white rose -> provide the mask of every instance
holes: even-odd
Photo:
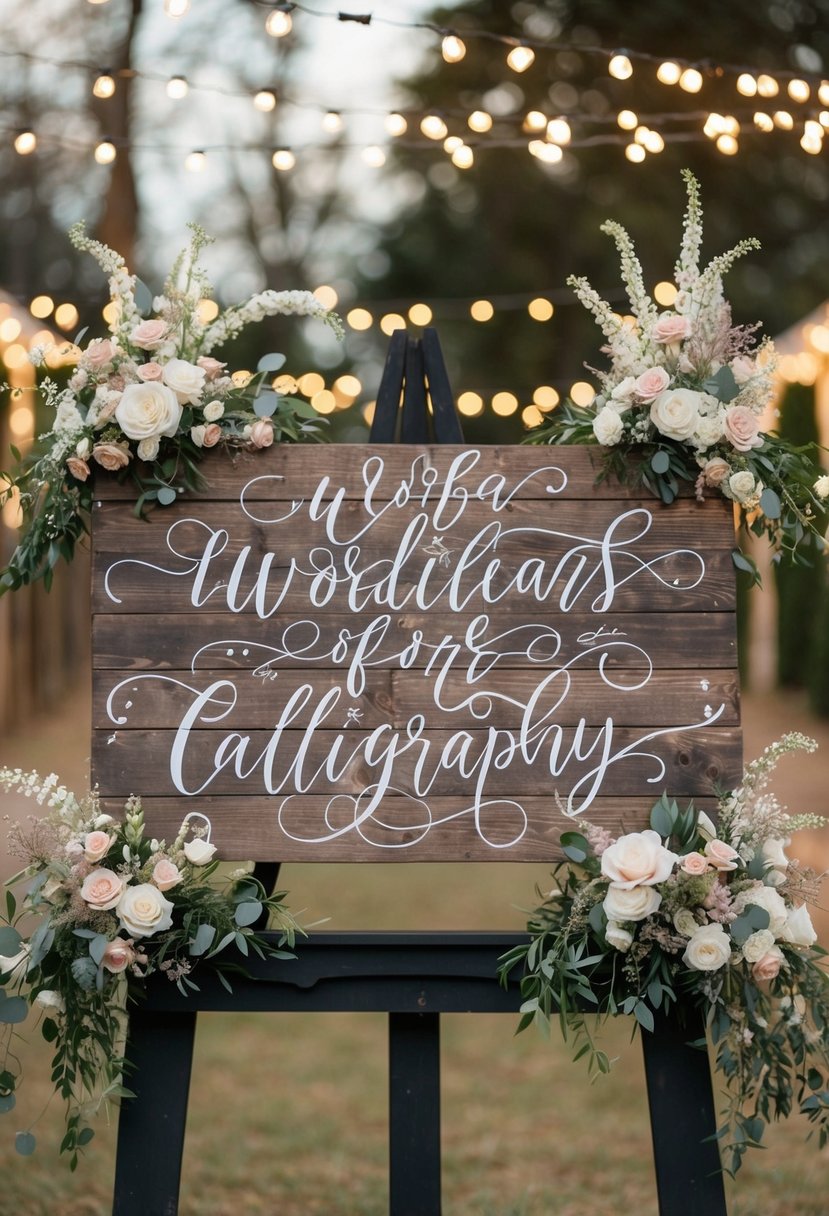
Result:
[[[815,493],[819,498],[824,499],[829,498],[829,475],[821,475],[814,484],[813,489]]]
[[[701,449],[706,449],[717,443],[724,435],[722,422],[719,416],[701,416],[698,421],[697,426],[692,437],[694,444]]]
[[[215,422],[224,415],[224,406],[221,401],[215,400],[207,403],[204,407],[203,414],[206,422]]]
[[[617,444],[621,438],[623,431],[623,425],[619,413],[607,405],[596,416],[593,422],[593,431],[598,443],[608,447]]]
[[[780,936],[783,940],[797,946],[808,947],[816,943],[817,937],[807,906],[805,904],[790,910]]]
[[[605,936],[609,944],[621,952],[627,952],[633,942],[633,935],[614,921],[609,921],[607,925]]]
[[[5,977],[7,982],[13,982],[24,977],[28,968],[30,949],[28,944],[23,944],[17,954],[10,956],[0,955],[0,973]]]
[[[697,930],[700,926],[693,913],[689,908],[681,908],[674,914],[673,921],[674,927],[679,934],[686,937],[691,937]]]
[[[768,927],[777,939],[781,936],[787,923],[789,910],[782,896],[770,886],[758,886],[740,894],[735,901],[734,908],[740,914],[748,905],[756,905],[766,910],[769,914],[770,922]]]
[[[751,963],[757,962],[767,954],[775,944],[774,934],[768,929],[764,929],[752,933],[743,944],[742,951],[744,958]]]
[[[780,838],[768,838],[762,846],[762,856],[768,866],[778,870],[786,871],[789,864],[789,859],[785,851],[785,847],[789,843],[788,839]]]
[[[630,888],[620,887],[611,884],[603,902],[603,906],[609,921],[623,922],[640,921],[653,913],[659,908],[663,897],[650,885],[641,885]]]
[[[757,493],[757,483],[753,474],[747,470],[732,473],[728,480],[728,486],[731,494],[737,502],[744,503]]]
[[[52,990],[41,990],[35,999],[35,1003],[47,1010],[59,1013],[65,1012],[65,1002],[60,993]]]
[[[195,446],[200,448],[203,447],[204,437],[206,430],[206,426],[201,424],[191,427],[190,434],[191,439]]]
[[[137,452],[139,459],[146,461],[151,461],[155,459],[158,454],[160,443],[160,438],[156,435],[144,439],[140,441],[137,448]]]
[[[141,440],[161,436],[171,437],[175,435],[181,418],[182,408],[172,390],[157,382],[129,384],[123,392],[115,410],[115,417],[124,434],[130,439]]]
[[[636,379],[632,376],[627,376],[619,384],[614,387],[610,395],[611,399],[617,403],[615,409],[625,409],[630,406],[636,386]]]
[[[673,388],[662,393],[652,403],[650,413],[651,420],[661,434],[679,440],[687,440],[694,434],[699,422],[699,406],[702,395],[690,389]]]
[[[699,927],[690,939],[683,955],[683,961],[691,970],[713,971],[719,969],[730,961],[731,953],[731,940],[721,924],[717,923]]]
[[[163,371],[163,381],[175,394],[179,402],[194,404],[198,403],[205,381],[205,373],[204,369],[184,360],[174,358],[167,362]]]
[[[195,838],[185,843],[183,850],[186,858],[192,865],[199,866],[206,865],[212,858],[216,851],[216,847],[201,838]]]
[[[88,459],[92,449],[90,438],[84,438],[76,444],[75,453],[78,458],[84,460]]]
[[[117,905],[116,912],[120,923],[132,937],[147,937],[171,927],[174,906],[153,884],[145,883],[127,887]]]
[[[661,838],[657,832],[649,829],[640,833],[629,833],[619,838],[603,852],[601,860],[602,873],[617,887],[629,889],[639,885],[651,885],[665,881],[669,876],[678,857],[663,846]]]

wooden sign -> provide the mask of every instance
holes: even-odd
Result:
[[[650,807],[663,791],[709,803],[717,787],[735,786],[741,774],[731,510],[722,499],[699,504],[689,495],[668,506],[610,482],[595,483],[598,455],[586,448],[345,446],[289,447],[204,460],[210,489],[136,520],[129,487],[100,478],[93,518],[93,772],[108,810],[140,793],[154,834],[169,838],[187,811],[207,813],[224,857],[281,860],[545,860],[555,858],[560,831],[588,820],[630,830],[645,825]]]

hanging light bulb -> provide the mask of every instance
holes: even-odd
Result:
[[[254,95],[253,104],[256,109],[264,113],[274,111],[276,104],[276,94],[271,90],[261,90]]]
[[[657,70],[657,79],[662,83],[666,85],[676,85],[679,81],[681,76],[682,70],[678,64],[672,61],[667,61],[660,64]]]
[[[646,150],[640,143],[632,143],[625,146],[625,154],[627,159],[634,163],[640,163],[646,159]]]
[[[187,80],[182,76],[172,76],[167,84],[166,89],[168,97],[174,100],[181,100],[186,97],[189,91],[189,86]]]
[[[441,50],[443,58],[447,63],[456,63],[461,61],[465,57],[467,49],[465,43],[456,34],[448,34],[442,39]]]
[[[272,163],[275,169],[279,171],[289,171],[296,165],[296,158],[292,151],[288,149],[279,149],[272,155]]]
[[[531,140],[528,146],[530,154],[544,162],[551,164],[561,162],[563,155],[561,148],[556,144],[550,143],[543,140]]]
[[[386,163],[386,155],[384,149],[378,145],[372,145],[364,148],[361,154],[361,157],[365,164],[373,168],[380,168]]]
[[[266,32],[271,36],[277,38],[286,36],[291,32],[292,26],[292,18],[289,12],[277,9],[270,13],[267,18],[265,24]]]
[[[753,119],[754,123],[760,131],[768,132],[772,131],[774,127],[774,122],[770,115],[761,111],[754,113]]]
[[[792,115],[788,111],[780,110],[774,113],[773,118],[774,124],[779,128],[785,130],[792,130],[794,127],[794,120]]]
[[[792,100],[800,103],[804,103],[809,100],[811,91],[809,85],[805,80],[799,79],[793,79],[788,82],[787,91],[789,96]]]
[[[553,144],[562,145],[568,144],[571,140],[572,134],[570,126],[566,119],[560,117],[551,120],[547,125],[546,129],[547,137]]]
[[[613,55],[610,60],[608,66],[608,71],[611,76],[620,80],[625,80],[630,78],[633,73],[633,66],[629,57],[624,52],[620,52]]]
[[[523,130],[527,132],[537,132],[545,129],[547,124],[547,118],[541,111],[535,110],[531,110],[526,115],[523,121]]]
[[[663,151],[666,143],[660,133],[650,128],[642,141],[643,145],[650,154],[657,154]]]
[[[812,155],[818,155],[822,151],[823,145],[823,139],[806,131],[805,130],[800,140],[800,145],[803,150]]]
[[[93,83],[92,90],[94,96],[100,99],[108,99],[112,97],[116,90],[116,83],[109,71],[105,71],[96,78]]]
[[[747,73],[743,73],[738,76],[736,84],[737,91],[742,95],[748,97],[752,97],[756,95],[758,90],[757,82],[753,75]]]
[[[825,106],[829,105],[829,81],[822,81],[818,89],[818,98],[821,104]]]
[[[473,149],[466,145],[462,144],[453,151],[451,155],[452,162],[457,168],[466,169],[472,167],[474,160],[474,154]]]
[[[386,118],[384,123],[386,132],[393,137],[398,137],[403,135],[407,131],[408,123],[405,117],[399,113],[390,113]]]
[[[520,44],[513,47],[508,54],[506,61],[508,66],[517,73],[522,73],[532,66],[535,60],[535,53],[530,47]]]
[[[420,127],[421,132],[428,138],[435,140],[441,140],[445,139],[448,133],[448,128],[444,120],[439,115],[431,114],[426,116],[421,120]]]
[[[624,130],[632,130],[636,128],[638,124],[638,116],[632,110],[626,109],[619,112],[617,116],[617,125]]]
[[[443,143],[444,150],[451,155],[455,150],[463,145],[463,141],[461,137],[456,135],[446,137]]]
[[[116,149],[113,143],[107,139],[98,143],[94,150],[94,157],[97,163],[104,165],[110,164],[116,159],[117,153]]]
[[[185,159],[184,165],[188,171],[196,173],[204,171],[207,165],[207,157],[203,150],[193,150]]]
[[[492,129],[493,123],[492,115],[484,111],[476,110],[470,114],[467,123],[471,130],[480,133],[484,133]]]
[[[738,141],[733,135],[727,134],[721,134],[716,141],[716,147],[722,154],[730,156],[736,154],[739,149]]]
[[[333,111],[329,111],[323,116],[321,124],[324,131],[329,134],[335,135],[340,133],[343,129],[343,121],[339,112]]]
[[[188,13],[191,7],[191,0],[164,0],[164,11],[167,16],[172,19],[180,19]]]
[[[20,155],[28,155],[34,152],[37,146],[37,138],[33,131],[22,131],[14,138],[14,149]]]
[[[680,87],[685,91],[693,94],[699,92],[702,87],[703,82],[703,78],[700,72],[694,68],[686,68],[681,74],[679,81]]]
[[[779,91],[779,87],[777,81],[771,76],[767,74],[760,74],[757,79],[757,92],[761,97],[768,98],[776,96]]]

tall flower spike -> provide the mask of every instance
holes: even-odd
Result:
[[[607,221],[601,225],[600,230],[613,238],[620,256],[622,277],[627,291],[632,311],[643,326],[656,321],[657,314],[652,301],[645,287],[641,265],[638,260],[633,243],[626,229],[614,221]]]
[[[686,290],[697,279],[699,272],[699,255],[703,233],[702,224],[702,211],[699,193],[699,183],[691,171],[683,168],[682,176],[686,186],[688,200],[683,222],[683,236],[679,258],[675,267],[675,281],[680,290]]]

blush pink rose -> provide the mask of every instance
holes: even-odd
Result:
[[[704,850],[705,856],[713,867],[721,871],[730,871],[736,869],[740,860],[738,852],[731,846],[717,838],[707,841]]]
[[[658,343],[666,345],[677,344],[691,335],[691,321],[686,317],[675,314],[664,314],[656,323],[651,332],[652,339]]]
[[[102,965],[104,969],[114,974],[121,973],[136,960],[136,953],[129,941],[117,938],[107,943],[102,956]]]
[[[710,865],[709,860],[703,855],[698,852],[694,851],[681,858],[681,869],[686,873],[693,876],[699,876],[704,874],[709,871]]]
[[[706,462],[702,470],[702,475],[707,486],[714,488],[719,488],[731,472],[731,466],[723,459],[719,457],[714,457]]]
[[[752,977],[759,982],[771,980],[777,976],[785,960],[782,950],[778,946],[774,946],[752,965]]]
[[[274,433],[273,426],[269,419],[259,419],[251,428],[249,438],[250,442],[254,448],[262,449],[271,446],[274,440]]]
[[[112,871],[105,868],[97,868],[87,875],[81,887],[80,893],[81,897],[91,908],[102,911],[114,908],[119,901],[124,889],[124,881]]]
[[[724,433],[726,438],[736,450],[743,452],[762,446],[763,440],[759,433],[758,421],[755,415],[745,406],[732,406],[726,410],[723,420]]]
[[[210,423],[204,427],[204,432],[202,438],[202,446],[208,448],[216,445],[222,437],[222,431],[220,426],[215,423]]]
[[[86,834],[84,841],[84,855],[87,861],[97,863],[105,857],[113,843],[114,837],[102,831],[98,830]]]
[[[158,319],[149,319],[141,322],[131,331],[130,338],[132,343],[142,349],[151,350],[156,348],[162,344],[166,338],[170,328],[165,321]]]
[[[158,861],[153,868],[152,877],[153,884],[161,891],[167,891],[182,881],[183,875],[176,865],[171,861],[165,858]]]
[[[202,356],[197,359],[197,365],[204,370],[207,381],[213,381],[218,378],[226,367],[226,363],[218,361],[214,358],[207,356]]]
[[[86,461],[76,456],[68,457],[66,464],[69,473],[79,481],[84,482],[88,479],[91,470]]]
[[[145,382],[160,381],[163,373],[163,369],[161,365],[153,360],[137,367],[137,374],[141,380]]]
[[[124,467],[129,463],[130,457],[128,445],[117,443],[99,443],[93,448],[92,458],[105,469],[109,471],[116,471]]]
[[[663,367],[654,367],[642,373],[636,378],[634,387],[636,395],[642,403],[649,403],[656,399],[668,386],[670,382],[670,376]]]
[[[736,382],[739,386],[745,383],[758,373],[758,369],[755,360],[747,356],[737,356],[732,361],[730,366]]]
[[[109,339],[95,339],[89,345],[84,355],[85,361],[88,366],[96,370],[102,369],[113,360],[117,353],[117,345]]]

